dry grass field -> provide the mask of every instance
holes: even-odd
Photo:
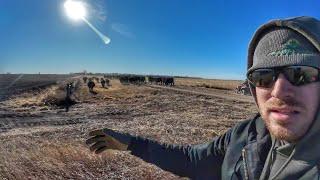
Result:
[[[38,88],[47,87],[47,86],[56,84],[59,82],[63,81],[68,78],[72,78],[72,75],[68,75],[48,74],[0,74],[0,100],[3,100],[15,94],[17,94],[21,92],[21,91],[30,90],[34,90]]]
[[[214,137],[223,133],[238,122],[254,115],[256,108],[250,96],[244,96],[234,93],[233,89],[240,81],[231,81],[176,78],[176,87],[171,88],[152,86],[121,85],[118,80],[112,80],[110,88],[102,88],[100,84],[96,84],[95,90],[96,94],[89,93],[87,88],[80,78],[74,78],[70,80],[78,83],[72,98],[76,103],[70,107],[69,112],[65,112],[63,107],[48,102],[57,102],[64,98],[64,92],[59,84],[51,85],[36,91],[27,91],[0,101],[0,179],[146,179],[184,179],[135,157],[126,152],[108,150],[100,155],[96,155],[90,152],[84,142],[90,130],[107,127],[115,130],[145,137],[164,143],[170,143],[183,145],[204,143]],[[203,84],[211,85],[207,89]]]
[[[192,78],[175,78],[175,84],[179,86],[184,86],[199,87],[210,88],[228,90],[234,90],[237,86],[243,82],[244,81],[236,80],[228,80],[210,79]]]

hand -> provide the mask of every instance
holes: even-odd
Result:
[[[123,150],[123,151],[127,150],[128,146],[130,143],[132,136],[128,134],[125,134],[113,131],[113,130],[105,128],[106,129],[95,130],[90,132],[89,134],[90,138],[86,140],[86,145],[91,145],[90,148],[91,151],[96,153],[97,154],[102,152],[107,149]]]

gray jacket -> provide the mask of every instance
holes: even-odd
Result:
[[[214,138],[211,142],[199,145],[191,146],[185,146],[161,144],[150,140],[139,137],[134,137],[129,145],[129,149],[132,154],[141,158],[147,162],[152,163],[163,169],[184,177],[189,177],[193,179],[258,179],[266,176],[261,174],[269,151],[271,147],[271,138],[269,133],[265,126],[263,121],[258,114],[255,118],[242,122],[231,129],[221,136]],[[294,151],[288,156],[283,157],[283,166],[272,179],[319,179],[320,147],[320,131],[314,131],[319,127],[313,126],[312,128],[302,141],[296,145]],[[283,156],[282,152],[275,152],[279,156]],[[319,126],[320,119],[318,117],[316,125]]]

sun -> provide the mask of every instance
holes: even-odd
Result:
[[[79,0],[66,0],[64,3],[64,8],[68,17],[74,20],[81,20],[87,24],[101,39],[105,44],[109,44],[110,42],[110,38],[101,33],[98,29],[93,26],[85,17],[87,12],[85,6],[87,5],[85,4]]]
[[[83,3],[79,1],[68,0],[64,3],[64,7],[69,18],[70,17],[72,19],[76,20],[83,19],[86,15],[86,10]]]

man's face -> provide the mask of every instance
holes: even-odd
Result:
[[[266,88],[256,87],[256,92],[257,100],[259,108],[261,115],[264,120],[267,127],[272,135],[281,140],[285,140],[289,142],[294,142],[298,141],[301,137],[305,135],[313,120],[317,111],[318,105],[320,101],[320,83],[316,82],[301,86],[294,86],[282,75],[284,74],[280,74],[277,80],[271,88]]]

